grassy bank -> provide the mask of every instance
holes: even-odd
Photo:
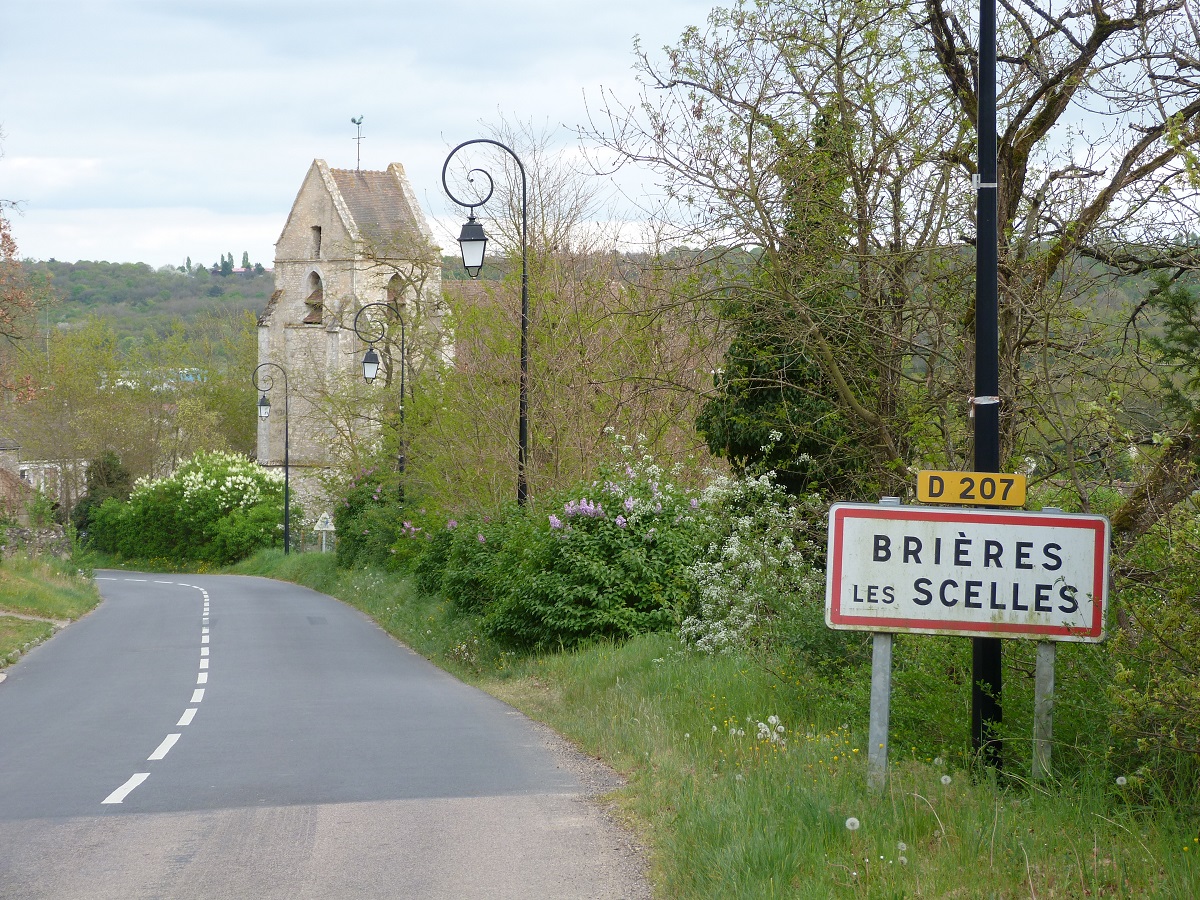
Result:
[[[621,645],[594,644],[573,652],[524,657],[498,652],[478,638],[470,620],[451,616],[442,602],[419,595],[407,580],[374,572],[336,570],[331,556],[275,554],[259,554],[236,571],[293,580],[338,597],[366,612],[415,650],[540,719],[629,777],[629,784],[613,799],[650,848],[657,894],[666,897],[1155,897],[1188,898],[1200,895],[1200,844],[1196,825],[1162,804],[1138,805],[1128,793],[1134,781],[1084,772],[1045,786],[975,777],[951,761],[893,745],[890,785],[878,797],[865,789],[865,721],[847,721],[804,673],[779,668],[772,659],[684,653],[669,635],[641,636]]]
[[[15,557],[0,564],[0,668],[15,661],[22,653],[53,635],[59,624],[76,619],[93,609],[101,600],[92,580],[82,576],[68,564],[50,560]]]

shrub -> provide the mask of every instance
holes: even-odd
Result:
[[[434,532],[428,526],[426,511],[414,500],[407,502],[400,500],[394,476],[385,475],[376,469],[369,469],[354,478],[335,512],[334,521],[338,537],[336,560],[339,567],[372,566],[392,571],[411,572],[418,562]]]
[[[197,453],[166,478],[139,481],[125,504],[111,498],[91,512],[91,543],[98,550],[133,558],[162,558],[229,563],[261,548],[282,543],[282,476],[266,470],[242,456],[217,451]]]
[[[736,479],[719,477],[702,494],[701,505],[714,538],[687,571],[695,601],[679,630],[682,642],[704,652],[730,652],[782,638],[786,627],[793,642],[810,643],[825,631],[823,616],[824,582],[820,564],[820,546],[814,538],[823,527],[824,506],[817,497],[793,498],[768,475]]]
[[[1124,771],[1152,776],[1160,788],[1195,805],[1200,788],[1200,514],[1191,502],[1186,502],[1136,544],[1122,568],[1129,574],[1121,578],[1117,609],[1124,626],[1114,630],[1111,649],[1117,658],[1117,673],[1110,692],[1115,706],[1113,725],[1118,745],[1116,758]]]
[[[515,648],[569,647],[596,637],[619,638],[674,627],[690,603],[692,587],[686,572],[708,535],[698,504],[667,479],[666,474],[647,453],[636,459],[632,447],[626,447],[627,459],[619,471],[603,471],[601,479],[549,500],[542,511],[512,506],[494,516],[464,519],[437,531],[425,544],[427,554],[415,565],[420,586],[447,596],[458,613],[480,614],[483,630],[497,642]]]

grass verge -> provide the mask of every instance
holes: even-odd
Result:
[[[1083,772],[1043,786],[973,775],[945,760],[918,756],[914,749],[893,746],[889,785],[877,796],[865,788],[865,722],[847,721],[824,701],[820,684],[804,673],[789,672],[775,660],[684,653],[669,635],[649,635],[618,645],[600,643],[568,653],[523,657],[498,652],[477,637],[470,621],[452,616],[443,602],[419,595],[408,580],[375,572],[336,570],[331,555],[263,553],[234,570],[294,581],[335,596],[361,609],[414,649],[556,729],[627,776],[629,784],[613,797],[650,848],[657,895],[671,898],[748,897],[981,898],[1200,897],[1200,839],[1196,822],[1162,805],[1137,807],[1112,778]]]
[[[0,564],[0,668],[14,662],[22,653],[53,635],[57,623],[74,620],[87,613],[99,603],[100,597],[94,583],[67,563],[51,559],[14,557]],[[27,618],[8,615],[4,613],[18,613]]]

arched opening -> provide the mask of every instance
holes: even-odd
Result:
[[[308,309],[308,313],[303,320],[303,324],[321,324],[323,320],[323,283],[318,273],[314,271],[308,276],[308,295],[304,302]]]
[[[403,282],[399,274],[394,274],[388,282],[386,290],[386,302],[395,308],[402,308],[406,303],[406,294]]]

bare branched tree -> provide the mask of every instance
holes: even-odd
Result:
[[[661,60],[638,48],[642,96],[633,104],[606,93],[587,133],[607,154],[597,164],[649,164],[661,178],[676,242],[705,249],[707,258],[744,251],[715,293],[731,294],[819,364],[826,386],[902,489],[906,467],[933,462],[960,466],[969,456],[967,417],[973,358],[973,247],[977,56],[972,3],[931,0],[763,0],[713,12],[704,28],[689,29]],[[1163,269],[1178,273],[1196,266],[1196,248],[1183,239],[1196,216],[1196,147],[1200,139],[1200,69],[1195,16],[1182,0],[1107,0],[1059,6],[1023,0],[1003,3],[999,35],[999,132],[1002,444],[1007,460],[1036,455],[1042,468],[1074,478],[1086,505],[1087,488],[1074,463],[1129,435],[1096,409],[1115,384],[1136,394],[1136,375],[1114,367],[1105,317],[1115,321],[1113,279]],[[833,192],[817,176],[823,172],[838,179]]]

